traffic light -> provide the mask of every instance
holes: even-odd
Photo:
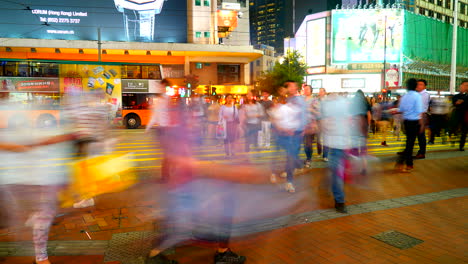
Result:
[[[214,88],[213,86],[211,95],[217,95],[217,91],[216,93],[217,88],[215,86]]]

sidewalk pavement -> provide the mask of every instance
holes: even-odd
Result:
[[[240,226],[251,223],[249,231],[251,235],[234,238],[231,248],[237,252],[248,257],[248,263],[276,264],[287,263],[467,263],[468,259],[466,217],[468,157],[463,156],[456,158],[415,161],[415,171],[409,174],[393,173],[393,163],[384,163],[382,169],[365,189],[354,186],[346,186],[347,202],[355,212],[349,215],[341,215],[333,213],[333,200],[326,189],[320,188],[326,173],[326,169],[313,169],[300,176],[296,194],[288,194],[278,189],[272,193],[255,195],[255,201],[260,204],[259,211],[264,207],[275,207],[269,201],[294,199],[295,207],[268,215],[268,210],[258,219],[246,217],[253,208],[239,208],[239,217],[235,222]],[[159,228],[153,221],[158,213],[158,199],[153,195],[162,189],[161,185],[143,183],[122,193],[104,195],[96,199],[96,207],[77,210],[64,208],[51,229],[50,240],[55,248],[52,252],[51,263],[102,263],[109,258],[109,252],[114,238],[121,233],[136,234],[145,231],[153,232]],[[31,230],[19,225],[6,230],[0,230],[0,263],[32,263],[31,251],[21,254],[11,249],[14,242],[31,240]],[[184,263],[211,263],[214,249],[198,245],[190,245],[177,248],[172,256]],[[389,230],[395,230],[425,242],[403,251],[370,237]],[[251,197],[239,197],[239,204],[248,204]],[[87,250],[84,243],[105,242],[92,244],[94,248]],[[83,230],[89,234],[92,240],[87,237]],[[82,245],[76,246],[81,241]]]

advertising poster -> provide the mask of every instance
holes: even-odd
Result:
[[[0,91],[23,92],[59,92],[59,78],[37,77],[0,77]]]
[[[312,67],[325,65],[326,53],[326,18],[314,20],[307,22],[307,36],[306,61],[308,66]]]
[[[68,64],[62,64],[60,67],[60,87],[63,92],[80,91],[85,91],[83,92],[99,90],[102,91],[106,94],[106,101],[116,105],[121,105],[121,73],[120,66],[116,65],[90,65]]]
[[[332,15],[332,64],[365,63],[384,62],[384,53],[388,63],[398,63],[400,60],[400,52],[402,48],[403,22],[403,11],[399,9],[382,9],[378,10],[366,9],[351,9],[347,10],[333,10]]]
[[[55,0],[16,0],[14,1],[1,1],[0,16],[0,38],[23,38],[46,39],[83,40],[97,40],[97,29],[101,28],[101,40],[106,41],[151,42],[162,42],[187,43],[187,0],[147,0],[143,1],[129,0],[69,0],[65,1]]]

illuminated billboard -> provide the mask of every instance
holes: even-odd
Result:
[[[308,21],[306,26],[307,30],[306,47],[307,45],[306,52],[306,59],[307,65],[311,67],[318,66],[322,66],[326,64],[326,17],[321,19]]]
[[[385,53],[386,61],[390,63],[396,63],[400,62],[400,55],[402,46],[403,24],[403,11],[398,9],[351,9],[347,10],[333,10],[332,15],[332,46],[331,50],[332,64],[365,63],[383,62]]]
[[[37,0],[33,1],[20,0],[16,1],[3,1],[0,10],[0,38],[24,38],[47,39],[84,40],[98,40],[97,28],[101,28],[101,40],[106,41],[153,42],[164,42],[187,43],[187,0],[103,0],[99,1],[87,0]]]

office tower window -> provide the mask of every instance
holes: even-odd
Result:
[[[210,0],[204,0],[204,6],[205,6],[209,7],[210,5]]]
[[[195,6],[201,6],[201,0],[195,0]]]
[[[201,38],[202,37],[202,33],[200,32],[196,32],[195,35],[196,38]]]
[[[209,38],[210,36],[210,32],[204,32],[204,36],[205,38]]]

